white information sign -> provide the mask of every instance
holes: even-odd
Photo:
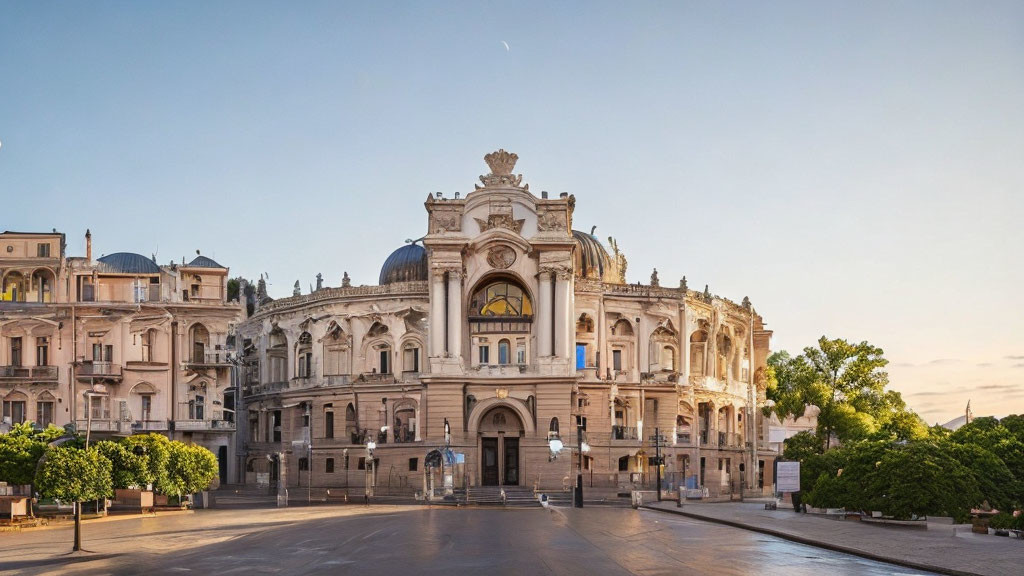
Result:
[[[790,462],[783,462],[779,461],[777,464],[776,492],[793,492],[800,491],[800,462],[796,461]]]

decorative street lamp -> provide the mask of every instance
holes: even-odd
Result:
[[[371,440],[366,443],[366,460],[364,468],[366,469],[367,476],[364,488],[364,499],[367,504],[369,503],[369,499],[373,494],[373,485],[375,484],[374,465],[374,451],[376,447],[376,443]]]

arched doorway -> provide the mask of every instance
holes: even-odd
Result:
[[[482,416],[478,427],[479,441],[479,456],[480,484],[485,486],[504,485],[519,485],[521,476],[520,439],[524,431],[523,424],[516,412],[508,406],[499,406],[491,409]]]

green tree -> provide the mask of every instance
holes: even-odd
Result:
[[[112,464],[112,484],[115,489],[139,488],[143,489],[149,484],[153,482],[154,474],[150,469],[148,455],[139,445],[135,445],[130,448],[124,442],[103,441],[96,443],[96,447]]]
[[[48,447],[35,480],[36,488],[42,495],[62,501],[75,503],[75,522],[74,551],[81,551],[81,503],[88,500],[96,500],[112,494],[111,462],[95,448],[81,449],[71,445]]]
[[[36,473],[37,464],[44,453],[48,443],[62,436],[65,432],[62,428],[50,426],[42,430],[35,430],[31,422],[27,422],[14,425],[8,433],[0,436],[0,480],[13,485],[21,485],[32,484]]]
[[[888,376],[884,369],[888,362],[882,350],[866,342],[854,343],[841,339],[832,339],[822,336],[816,346],[804,348],[803,354],[794,358],[784,351],[769,356],[769,375],[766,396],[774,402],[771,409],[780,419],[803,414],[807,406],[813,405],[819,408],[817,432],[823,443],[822,450],[830,449],[833,436],[844,442],[870,438],[903,440],[921,438],[927,435],[926,427],[914,413],[908,410],[899,393],[886,390]]]
[[[145,451],[149,482],[147,484],[151,482],[155,490],[164,494],[176,494],[176,486],[169,483],[167,469],[170,452],[171,441],[165,436],[159,434],[152,433],[129,436],[122,441],[126,449],[134,453],[137,448],[141,448]]]
[[[952,457],[966,467],[976,479],[980,493],[980,498],[972,506],[980,506],[987,502],[990,506],[1000,510],[1012,510],[1016,499],[1015,491],[1017,484],[1017,480],[1002,459],[984,448],[975,444],[957,444],[948,442],[943,444],[949,450]]]
[[[982,500],[982,495],[975,477],[970,470],[955,459],[950,451],[933,442],[915,442],[889,451],[881,458],[869,488],[871,493],[870,508],[879,510],[898,519],[909,519],[915,515],[932,515],[951,516],[960,521],[967,519],[972,507]]]
[[[218,473],[218,465],[216,457],[212,452],[201,446],[172,441],[170,447],[167,467],[168,489],[167,494],[187,495],[207,489]]]

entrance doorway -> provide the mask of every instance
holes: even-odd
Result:
[[[520,438],[523,433],[522,422],[513,410],[503,407],[496,407],[483,416],[480,423],[479,458],[480,484],[484,486],[519,486],[522,475],[520,452]]]

